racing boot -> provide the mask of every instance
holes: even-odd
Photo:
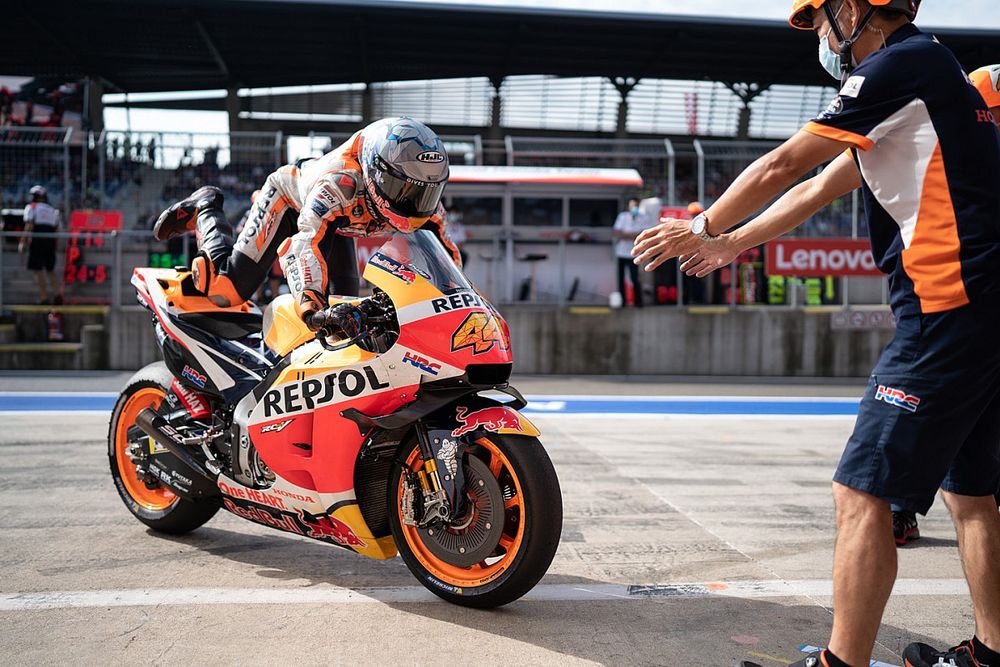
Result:
[[[196,225],[196,220],[200,211],[215,207],[222,211],[223,195],[219,189],[213,186],[204,186],[193,192],[189,197],[174,204],[161,213],[155,224],[153,231],[154,236],[157,240],[164,241],[195,229]]]
[[[975,637],[945,651],[939,651],[923,643],[911,643],[903,652],[904,663],[905,667],[936,667],[940,666],[959,667],[989,667],[993,665],[1000,665],[1000,653],[994,651],[987,647]]]

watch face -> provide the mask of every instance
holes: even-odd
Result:
[[[693,234],[701,236],[705,231],[705,215],[700,214],[692,220],[691,226],[691,230]]]

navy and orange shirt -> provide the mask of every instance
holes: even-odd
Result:
[[[890,300],[897,317],[946,311],[974,302],[1000,299],[1000,138],[986,105],[950,51],[930,36],[907,24],[888,37],[884,48],[870,55],[855,69],[827,110],[803,128],[806,132],[849,143],[860,170],[873,255],[879,268],[889,276]]]

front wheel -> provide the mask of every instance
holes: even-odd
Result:
[[[491,434],[476,440],[468,449],[463,462],[469,501],[467,515],[452,525],[437,525],[424,528],[404,524],[402,520],[406,469],[416,478],[424,463],[415,437],[404,444],[399,460],[406,462],[394,465],[388,487],[391,530],[400,554],[409,569],[427,589],[447,601],[469,607],[492,608],[514,601],[532,589],[547,571],[557,549],[562,526],[562,501],[558,481],[552,463],[538,440],[532,437]]]

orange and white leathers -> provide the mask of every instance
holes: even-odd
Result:
[[[362,139],[359,131],[345,143],[321,157],[282,167],[270,174],[255,200],[242,231],[234,244],[229,257],[214,266],[208,289],[209,296],[219,296],[232,303],[239,303],[249,298],[266,276],[269,268],[277,255],[296,302],[304,291],[311,289],[325,295],[330,285],[331,272],[345,267],[331,266],[331,262],[357,261],[336,250],[335,235],[354,237],[389,235],[395,230],[388,224],[371,214],[364,192],[361,166],[358,161]],[[446,214],[442,205],[430,218],[410,218],[412,229],[424,228],[433,231],[460,265],[460,253],[444,231]]]

